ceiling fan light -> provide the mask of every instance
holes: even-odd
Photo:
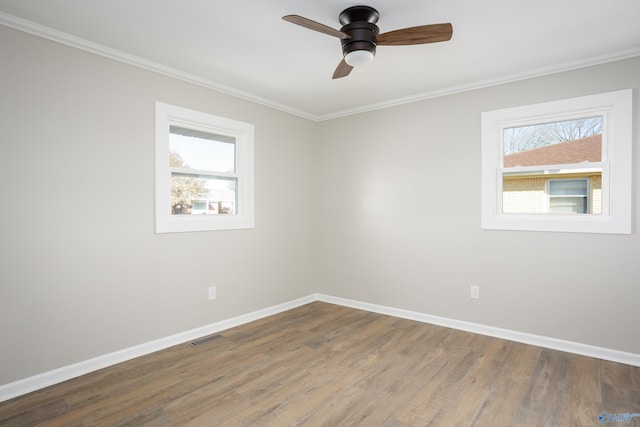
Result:
[[[367,50],[355,50],[347,53],[344,57],[346,63],[351,66],[354,67],[366,65],[372,62],[374,58],[374,54]]]

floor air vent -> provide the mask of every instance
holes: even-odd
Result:
[[[222,337],[222,335],[220,334],[215,334],[207,336],[206,336],[194,341],[190,343],[192,347],[196,347],[198,346]]]

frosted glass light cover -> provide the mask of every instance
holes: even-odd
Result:
[[[344,58],[347,64],[353,67],[365,65],[371,63],[374,57],[373,53],[366,50],[355,50],[346,54]]]

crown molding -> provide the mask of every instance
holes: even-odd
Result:
[[[563,63],[552,66],[532,69],[523,72],[501,75],[494,78],[481,80],[462,85],[452,86],[432,91],[424,92],[405,97],[396,98],[386,101],[324,115],[316,117],[318,121],[324,121],[367,112],[379,110],[422,101],[505,84],[579,69],[640,56],[640,47],[635,47],[601,55]]]
[[[255,95],[187,72],[152,61],[100,44],[30,21],[8,14],[0,11],[0,24],[7,27],[46,39],[104,57],[156,73],[222,93],[314,121],[318,120],[317,116],[305,112]]]
[[[420,93],[408,96],[322,115],[313,114],[257,96],[253,94],[174,68],[158,63],[115,49],[8,14],[0,11],[0,24],[30,34],[130,65],[229,95],[313,121],[320,122],[393,107],[490,87],[563,72],[640,56],[640,46],[547,67],[536,68],[522,72],[503,75],[497,77]]]

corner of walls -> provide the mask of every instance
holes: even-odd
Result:
[[[0,386],[0,402],[49,386],[120,363],[177,345],[183,344],[205,336],[213,334],[307,304],[319,299],[315,294],[309,296],[290,301],[200,327],[100,356],[39,374]]]
[[[316,293],[294,300],[217,322],[204,326],[87,360],[7,384],[0,385],[0,402],[104,368],[177,345],[182,344],[241,325],[318,301],[415,321],[532,345],[640,367],[640,354],[626,352],[574,342],[536,335],[428,314],[338,297],[320,293]]]

